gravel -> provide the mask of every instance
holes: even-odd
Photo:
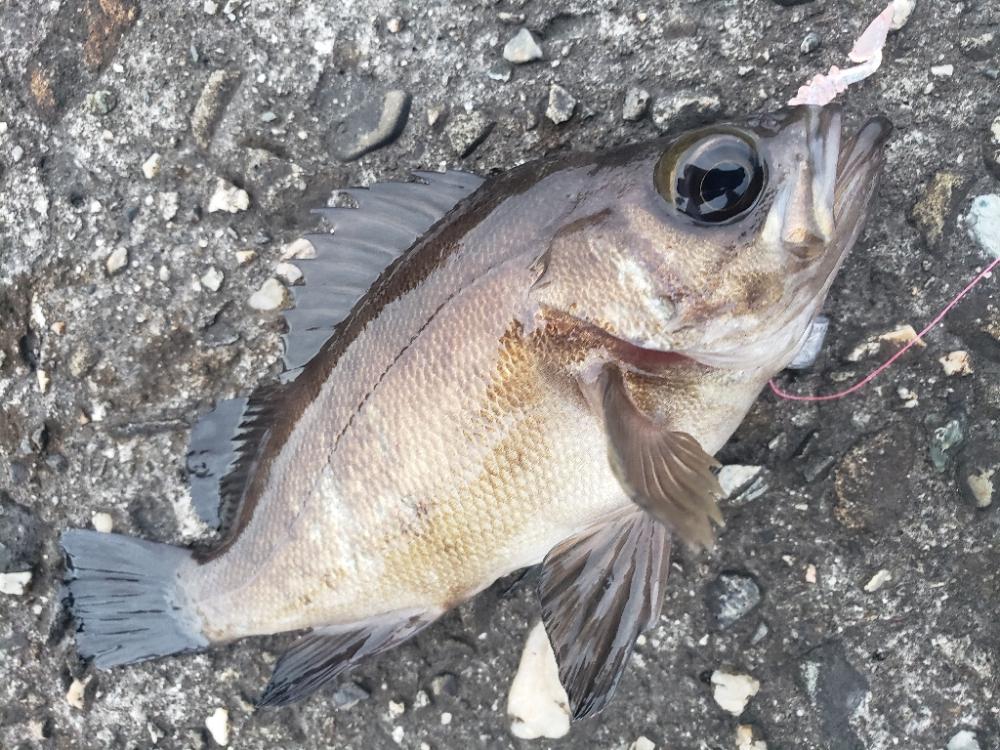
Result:
[[[276,372],[282,328],[277,315],[246,304],[265,284],[271,311],[288,299],[276,267],[287,244],[324,226],[310,209],[329,204],[334,190],[448,165],[488,175],[552,153],[610,148],[726,116],[775,107],[811,75],[838,64],[879,3],[816,0],[791,7],[769,0],[634,5],[603,0],[460,3],[430,0],[413,13],[405,2],[216,2],[210,15],[199,1],[84,0],[79,3],[6,3],[0,16],[0,481],[0,575],[31,574],[22,594],[0,594],[0,747],[215,748],[204,720],[227,710],[231,747],[262,748],[627,748],[642,735],[661,748],[733,748],[740,725],[770,748],[941,749],[965,731],[984,749],[1000,747],[996,694],[1000,598],[997,562],[1000,390],[1000,326],[995,273],[904,359],[850,399],[817,404],[789,404],[764,393],[720,458],[723,464],[763,468],[756,477],[765,487],[753,502],[722,500],[726,524],[712,553],[696,557],[677,544],[662,617],[638,647],[614,701],[598,719],[573,725],[566,737],[528,744],[511,736],[504,702],[538,604],[530,578],[499,583],[392,653],[371,661],[297,708],[255,712],[252,706],[289,637],[255,639],[212,651],[100,672],[78,662],[60,600],[58,534],[106,512],[119,532],[183,544],[211,538],[193,511],[184,480],[188,425],[217,400],[245,392]],[[874,370],[887,354],[878,334],[909,324],[919,329],[1000,249],[997,18],[990,3],[917,4],[907,27],[890,37],[881,71],[843,97],[851,129],[866,115],[883,111],[896,125],[872,219],[830,292],[828,341],[814,369],[781,377],[794,392],[829,392]],[[764,596],[751,611],[725,630],[718,627],[705,593],[722,572],[751,572]],[[410,95],[410,113],[396,138],[346,163],[337,158],[348,136],[371,131],[391,90]],[[710,676],[715,670],[754,676],[761,686],[739,720],[715,704]],[[954,419],[965,426],[939,473],[929,457],[936,430]],[[245,210],[206,211],[219,178],[248,195]],[[526,64],[506,61],[503,49],[525,27],[544,56]],[[579,100],[573,117],[557,125],[544,115],[553,84]],[[973,372],[946,377],[939,358],[967,350]],[[630,89],[649,93],[645,114],[626,119],[624,102]],[[216,293],[199,280],[212,267],[225,276]],[[871,594],[863,586],[884,568],[893,579]],[[103,115],[89,104],[109,91],[116,104]],[[799,47],[811,31],[823,42],[808,56]],[[901,409],[900,385],[918,396],[913,408]],[[870,340],[875,350],[849,362],[852,348]],[[390,699],[408,708],[394,721],[385,716]],[[81,700],[65,699],[75,680],[86,684]],[[142,165],[158,153],[160,171],[148,177]],[[109,275],[106,260],[124,255],[125,263]],[[815,585],[804,581],[808,564],[819,571]],[[931,76],[940,65],[953,65],[952,76]],[[369,105],[373,118],[350,119]]]

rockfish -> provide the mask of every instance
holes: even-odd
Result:
[[[385,652],[511,571],[539,564],[541,612],[575,718],[602,710],[615,688],[640,632],[658,620],[673,536],[697,549],[709,547],[721,519],[714,455],[734,432],[768,380],[797,358],[840,265],[857,238],[874,199],[890,124],[876,116],[849,136],[842,134],[842,112],[837,106],[801,106],[599,153],[572,153],[534,161],[487,180],[463,172],[415,172],[413,180],[348,191],[357,205],[319,210],[334,228],[298,244],[306,285],[295,288],[295,307],[287,312],[283,376],[245,398],[222,403],[194,427],[189,461],[194,501],[218,500],[222,541],[211,550],[188,549],[112,534],[70,529],[62,536],[79,653],[103,668],[278,632],[307,631],[280,659],[259,703],[279,706],[306,696],[363,658]]]

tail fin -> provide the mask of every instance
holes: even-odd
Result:
[[[70,596],[70,608],[77,623],[77,648],[82,657],[93,657],[96,667],[104,668],[146,660],[175,653],[200,649],[209,644],[178,587],[178,570],[192,555],[187,549],[114,534],[75,529],[63,532],[61,544],[67,556],[67,585]]]

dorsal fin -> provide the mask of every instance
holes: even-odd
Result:
[[[261,456],[282,392],[334,334],[338,327],[381,274],[437,222],[484,182],[481,177],[460,171],[434,172],[413,172],[416,182],[390,182],[345,191],[359,206],[317,209],[333,226],[333,233],[306,235],[314,253],[290,259],[303,271],[305,285],[293,287],[295,306],[284,314],[288,330],[284,335],[284,368],[280,383],[257,388],[250,397],[223,401],[197,421],[191,432],[187,462],[193,506],[205,522],[225,533],[240,514],[248,483]]]

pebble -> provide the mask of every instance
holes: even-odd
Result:
[[[821,39],[818,33],[813,31],[806,34],[800,45],[800,52],[805,55],[810,54],[818,49],[821,44]]]
[[[908,21],[916,5],[916,0],[894,0],[893,4],[892,29],[897,30],[901,29]]]
[[[219,8],[219,4],[213,0],[205,0],[203,4],[203,10],[206,14],[210,15],[214,15],[218,12]]]
[[[445,127],[445,135],[457,155],[461,158],[469,156],[489,135],[496,123],[477,110],[470,113],[462,113],[452,116]]]
[[[22,571],[18,572],[0,573],[0,593],[15,596],[20,596],[24,594],[26,589],[30,583],[33,575],[31,571]]]
[[[11,151],[11,158],[14,163],[19,163],[23,159],[24,153],[24,149],[19,145],[15,145]]]
[[[191,116],[191,129],[193,137],[201,148],[208,150],[216,127],[240,79],[239,71],[217,70],[210,74],[202,90]]]
[[[744,500],[750,500],[760,496],[768,488],[762,478],[763,466],[731,464],[723,466],[718,473],[718,480],[726,498],[734,498],[742,495]],[[752,494],[752,497],[743,496]]]
[[[430,685],[432,694],[439,697],[443,695],[454,696],[458,694],[458,679],[453,673],[441,673],[432,678]]]
[[[657,745],[645,736],[640,736],[629,746],[629,750],[655,750]]]
[[[286,262],[281,262],[276,265],[275,270],[276,275],[288,285],[294,285],[300,283],[303,278],[303,272],[294,264]]]
[[[316,248],[308,239],[300,238],[283,246],[280,253],[281,261],[312,259],[316,258]]]
[[[938,359],[942,366],[945,374],[948,377],[957,375],[962,376],[972,374],[973,370],[969,353],[964,350],[956,350]]]
[[[211,213],[223,211],[232,214],[249,209],[250,201],[249,194],[244,190],[237,187],[223,178],[217,178],[215,190],[209,201],[207,211]]]
[[[43,394],[47,392],[51,382],[51,378],[46,369],[38,368],[36,371],[36,379],[38,391]]]
[[[942,426],[934,430],[929,451],[932,463],[939,472],[945,471],[949,462],[951,450],[965,439],[961,423],[957,419],[952,419]]]
[[[642,88],[632,87],[626,91],[622,112],[622,116],[625,121],[637,121],[643,118],[648,110],[651,97],[650,93],[646,90]]]
[[[657,99],[653,106],[652,117],[655,124],[662,132],[668,129],[683,130],[701,124],[717,115],[721,110],[721,101],[717,96],[690,90],[681,90]]]
[[[337,157],[342,161],[354,161],[362,156],[392,143],[402,134],[408,121],[412,99],[409,93],[398,88],[386,92],[376,107],[371,101],[363,105],[348,115],[342,124],[337,143]]]
[[[964,180],[957,174],[945,170],[935,174],[924,190],[920,198],[913,206],[910,212],[910,219],[920,232],[928,246],[934,248],[942,238],[949,215],[952,211],[957,192]]]
[[[160,215],[163,220],[168,222],[173,220],[177,215],[179,208],[179,194],[174,191],[157,194],[157,203]]]
[[[127,266],[129,259],[128,251],[125,247],[119,246],[108,255],[105,265],[109,275],[113,275],[121,271]]]
[[[99,512],[92,515],[92,525],[95,530],[102,533],[110,533],[113,528],[113,519],[111,515],[105,512]]]
[[[575,98],[564,88],[556,84],[552,84],[549,89],[548,102],[546,110],[546,117],[555,124],[561,124],[571,119],[576,108],[577,102]]]
[[[503,51],[503,57],[510,62],[516,64],[523,64],[543,59],[544,54],[542,49],[531,32],[523,28],[505,44]]]
[[[736,750],[767,750],[767,743],[763,740],[755,739],[753,725],[738,725],[736,731]]]
[[[103,116],[111,113],[115,108],[117,104],[117,98],[111,91],[105,90],[98,90],[87,95],[86,100],[86,104],[89,110],[96,115]]]
[[[218,292],[222,285],[225,278],[223,272],[212,266],[200,277],[200,282],[202,286],[212,292]]]
[[[333,704],[336,709],[348,709],[370,697],[370,693],[368,690],[354,682],[348,682],[337,689],[333,694]]]
[[[733,625],[760,604],[762,598],[760,588],[753,576],[742,572],[723,572],[707,587],[707,606],[718,625],[724,629]]]
[[[711,678],[714,699],[721,708],[735,716],[739,716],[743,712],[750,700],[760,689],[760,682],[747,674],[735,674],[717,670],[712,673]]]
[[[814,584],[817,582],[817,567],[813,564],[809,564],[806,569],[804,578],[807,583]]]
[[[892,574],[886,569],[879,569],[864,586],[864,590],[869,593],[872,593],[882,588],[884,585],[892,580]]]
[[[1000,195],[994,194],[979,195],[973,199],[970,210],[966,217],[966,223],[970,237],[975,240],[984,251],[994,257],[1000,257]]]
[[[556,660],[543,624],[538,622],[527,637],[516,675],[511,683],[507,707],[507,713],[511,720],[511,733],[522,739],[535,739],[541,737],[556,739],[566,735],[570,727],[570,714],[568,698],[560,682]]]
[[[221,707],[216,709],[212,715],[205,720],[205,726],[215,743],[221,746],[227,746],[229,742],[229,714],[227,710]]]
[[[966,483],[972,496],[978,508],[983,509],[989,507],[992,503],[995,490],[995,485],[993,479],[996,473],[996,469],[983,469],[983,470],[970,474],[966,476]]]
[[[400,32],[404,27],[404,23],[402,19],[398,17],[391,17],[387,22],[387,30],[391,33],[396,34]]]
[[[284,305],[287,299],[287,290],[277,278],[268,278],[261,286],[258,291],[251,295],[248,301],[249,306],[256,310],[265,312],[277,310]]]
[[[149,180],[153,179],[160,173],[161,167],[161,155],[157,153],[154,153],[147,158],[143,163],[141,168],[144,176]]]
[[[942,65],[933,66],[929,69],[933,75],[940,77],[951,77],[954,73],[954,66],[951,64],[944,64]]]
[[[67,691],[65,698],[68,704],[72,707],[82,711],[85,707],[85,692],[90,680],[90,676],[81,681],[79,678],[73,680]]]
[[[453,716],[450,712],[443,712],[440,717],[440,722],[443,726],[447,726],[451,724]]]
[[[977,738],[975,733],[969,730],[961,730],[951,737],[946,747],[946,750],[981,750],[981,746]]]
[[[387,715],[390,720],[393,720],[401,716],[405,713],[406,708],[404,703],[391,700],[388,703],[388,710]]]

